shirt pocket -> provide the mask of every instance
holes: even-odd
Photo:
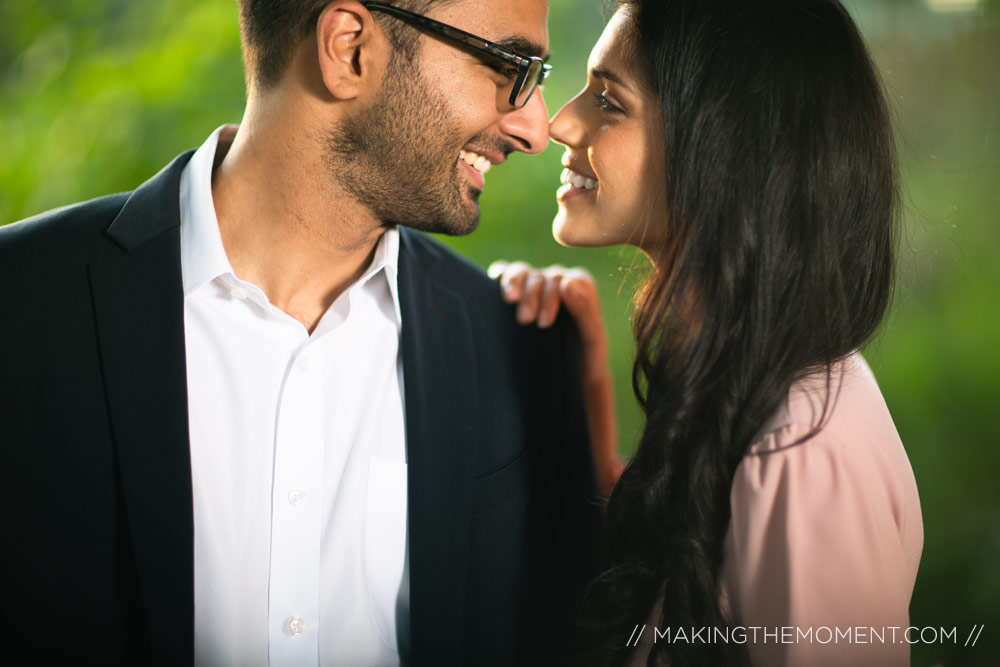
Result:
[[[397,649],[397,607],[402,615],[408,614],[408,581],[404,581],[406,560],[407,524],[407,463],[377,456],[371,456],[369,465],[366,501],[365,548],[365,566],[370,605],[375,624],[382,640],[393,649]]]

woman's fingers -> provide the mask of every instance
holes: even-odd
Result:
[[[561,298],[567,309],[572,315],[577,323],[585,343],[592,339],[603,339],[605,335],[604,326],[597,287],[592,277],[589,273],[582,269],[571,269],[564,274],[560,286]]]
[[[567,308],[577,320],[591,320],[600,318],[600,307],[598,293],[595,281],[585,269],[579,268],[575,268],[564,271],[561,283],[561,294]]]
[[[528,272],[524,280],[516,313],[517,322],[523,325],[529,324],[536,320],[539,310],[541,297],[545,282],[545,276],[536,269]]]
[[[496,260],[487,268],[487,273],[490,278],[494,280],[500,279],[509,265],[509,262],[502,260]]]
[[[561,285],[566,269],[558,264],[542,271],[543,283],[539,303],[539,310],[536,324],[541,328],[548,328],[554,324],[561,304]]]
[[[499,260],[492,263],[487,271],[489,276],[495,279],[500,278],[502,297],[507,303],[515,303],[521,300],[524,293],[524,285],[529,275],[535,270],[528,264],[520,261],[509,263],[505,261]]]
[[[560,309],[564,304],[579,325],[585,343],[603,341],[604,332],[596,285],[592,277],[585,269],[579,268],[568,269],[560,265],[554,265],[544,269],[537,269],[524,262],[509,262],[498,260],[489,265],[488,273],[492,278],[500,280],[504,301],[517,304],[516,319],[521,324],[537,323],[540,328],[547,328],[554,324]]]

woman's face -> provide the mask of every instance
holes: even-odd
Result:
[[[639,69],[629,59],[626,46],[631,28],[629,10],[623,7],[614,15],[590,55],[587,87],[561,109],[550,122],[550,137],[567,148],[563,161],[562,185],[557,194],[559,209],[553,224],[553,234],[560,243],[571,246],[605,246],[625,243],[648,248],[661,241],[664,233],[666,207],[662,128],[658,104],[638,73]]]

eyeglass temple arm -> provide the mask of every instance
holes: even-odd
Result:
[[[375,2],[362,3],[370,10],[380,11],[400,19],[428,29],[456,43],[469,46],[481,51],[486,51],[499,58],[520,65],[524,65],[531,60],[508,50],[494,43],[462,30],[423,16],[393,6]],[[546,72],[552,66],[546,66]]]

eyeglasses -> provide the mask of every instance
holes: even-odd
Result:
[[[418,14],[407,11],[394,6],[376,2],[361,3],[372,11],[379,11],[399,19],[416,27],[433,33],[455,44],[492,59],[508,63],[517,67],[516,74],[510,73],[514,80],[508,102],[516,109],[522,108],[528,101],[536,88],[543,85],[551,68],[542,58],[524,56],[484,39],[459,29]]]

